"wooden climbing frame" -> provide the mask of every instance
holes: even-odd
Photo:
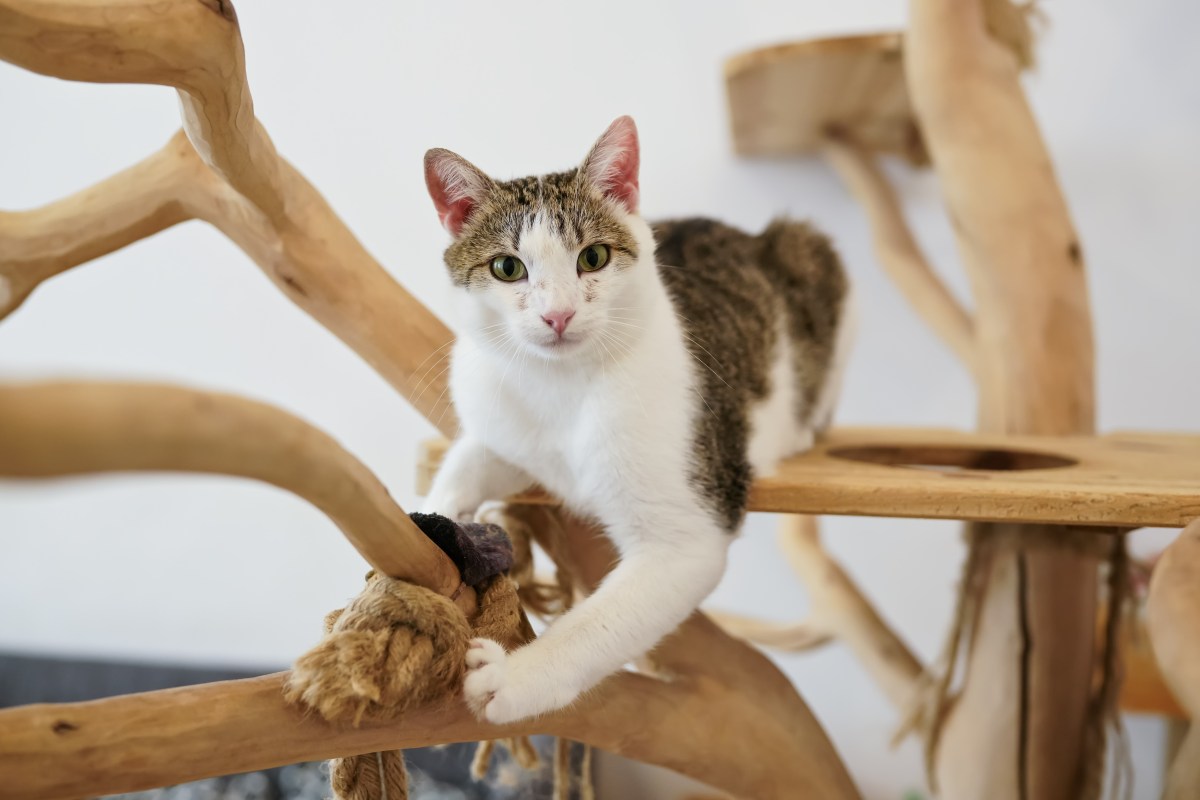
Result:
[[[983,521],[973,541],[997,541],[995,522],[1024,532],[976,563],[981,571],[968,673],[952,709],[924,728],[933,769],[947,797],[1083,798],[1095,765],[1088,738],[1094,712],[1096,558],[1055,545],[1064,524],[1100,539],[1100,552],[1123,546],[1120,532],[1144,524],[1181,526],[1200,514],[1200,447],[1195,437],[1093,436],[1091,334],[1081,252],[1020,85],[1007,1],[913,0],[905,47],[895,35],[804,44],[740,58],[729,67],[735,141],[745,153],[821,148],[868,211],[881,261],[912,303],[970,369],[979,386],[981,433],[846,430],[754,486],[754,507],[774,511],[940,517]],[[447,437],[457,428],[441,375],[421,383],[420,365],[451,341],[450,331],[376,262],[303,176],[279,155],[255,116],[236,14],[227,0],[0,0],[0,58],[37,73],[79,81],[163,84],[177,89],[184,127],[156,154],[82,192],[30,211],[0,213],[0,320],[19,307],[43,281],[186,220],[203,219],[239,246],[289,299],[349,345]],[[698,612],[657,649],[642,672],[616,675],[574,706],[537,720],[497,728],[472,718],[458,696],[448,696],[393,724],[338,727],[305,715],[282,700],[284,674],[71,704],[35,705],[0,711],[0,798],[43,800],[130,791],[304,760],[530,733],[552,733],[683,773],[745,798],[858,797],[841,759],[793,686],[763,654]],[[451,562],[417,530],[369,469],[324,433],[278,409],[229,395],[147,384],[67,382],[0,386],[0,477],[29,479],[110,471],[165,470],[230,474],[270,483],[306,499],[333,522],[376,569],[451,597],[469,619],[476,603]],[[811,517],[793,516],[784,534],[789,558],[809,584],[825,633],[848,644],[903,713],[920,695],[927,673],[820,545]],[[975,312],[968,314],[936,279],[903,222],[897,200],[874,162],[876,150],[936,164],[976,295]],[[1168,554],[1152,585],[1150,628],[1166,678],[1189,714],[1200,711],[1199,596],[1200,526],[1193,524]],[[513,503],[506,512],[530,526],[558,564],[584,588],[598,583],[614,557],[594,531],[551,506]],[[1200,787],[1200,778],[1183,770],[1171,777],[1176,787]],[[997,714],[996,693],[1013,701]],[[1193,731],[1182,752],[1200,749]]]

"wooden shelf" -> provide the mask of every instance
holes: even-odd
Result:
[[[735,151],[742,155],[773,156],[804,154],[817,150],[827,129],[836,127],[847,130],[866,148],[901,155],[918,166],[929,162],[909,101],[902,60],[902,37],[898,32],[805,41],[763,48],[736,55],[725,62],[725,73]]]
[[[1200,517],[1200,435],[1122,433],[1096,437],[995,436],[942,430],[869,428],[833,429],[812,451],[784,462],[775,475],[759,477],[751,489],[750,510],[768,512],[994,521],[1123,527],[1181,527]],[[440,440],[423,444],[418,470],[418,491],[425,494],[447,445]],[[520,497],[524,502],[551,502],[544,494],[532,493]]]

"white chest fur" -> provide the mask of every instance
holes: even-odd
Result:
[[[694,365],[683,346],[683,338],[671,308],[661,306],[646,317],[640,336],[611,347],[593,362],[567,365],[517,351],[507,362],[467,339],[456,345],[451,387],[465,432],[579,511],[607,522],[634,504],[657,503],[675,507],[694,498],[678,496],[688,490],[693,419],[697,406]]]

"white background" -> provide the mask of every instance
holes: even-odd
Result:
[[[970,427],[974,402],[969,378],[918,321],[872,259],[863,217],[826,166],[814,161],[747,162],[731,155],[721,69],[723,58],[750,47],[811,36],[895,28],[907,15],[902,1],[712,3],[611,1],[602,4],[291,2],[239,6],[257,111],[281,152],[304,171],[389,271],[445,318],[449,288],[439,258],[445,240],[423,188],[420,156],[430,146],[450,147],[499,177],[560,169],[575,163],[613,117],[630,112],[639,122],[643,146],[642,199],[648,216],[708,214],[756,229],[780,212],[810,218],[833,234],[859,286],[863,328],[840,414],[842,422]],[[315,640],[323,614],[357,591],[365,566],[326,518],[274,488],[212,477],[131,476],[0,486],[0,649],[270,667],[281,667]],[[1193,46],[1200,6],[1186,3],[1063,0],[1045,4],[1052,20],[1028,86],[1085,245],[1097,332],[1101,427],[1200,430],[1197,213],[1200,209],[1200,52]],[[433,431],[351,352],[277,292],[242,253],[202,223],[188,223],[51,281],[0,327],[0,379],[70,376],[160,380],[237,392],[276,403],[329,431],[377,471],[403,505],[412,506],[415,444]],[[0,64],[0,207],[15,210],[55,200],[148,155],[179,127],[174,94],[165,88],[88,85],[53,81]],[[938,652],[962,551],[954,524],[832,518],[824,524],[830,546],[923,659]],[[817,654],[779,659],[827,727],[868,798],[893,798],[922,785],[916,746],[887,749],[896,717],[853,659],[836,645]],[[790,620],[803,614],[807,600],[774,551],[771,520],[762,518],[735,545],[730,572],[712,603]],[[929,255],[959,292],[966,288],[931,175],[892,168]],[[1131,723],[1140,798],[1157,797],[1161,735],[1156,721]],[[629,787],[612,796],[657,795]]]

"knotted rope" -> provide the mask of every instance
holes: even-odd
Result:
[[[331,723],[356,725],[395,720],[416,707],[459,694],[465,670],[465,654],[471,637],[489,637],[510,648],[532,640],[534,634],[523,614],[515,583],[502,573],[512,566],[512,550],[503,531],[495,525],[459,525],[443,517],[413,514],[414,521],[456,562],[465,582],[471,582],[479,593],[479,612],[469,623],[453,601],[428,589],[370,572],[364,590],[345,607],[326,615],[324,639],[296,662],[285,688],[285,699],[314,711]],[[331,784],[337,800],[404,800],[407,796],[407,780],[401,751],[391,751],[331,760]],[[527,742],[509,744],[515,752],[531,751]]]

